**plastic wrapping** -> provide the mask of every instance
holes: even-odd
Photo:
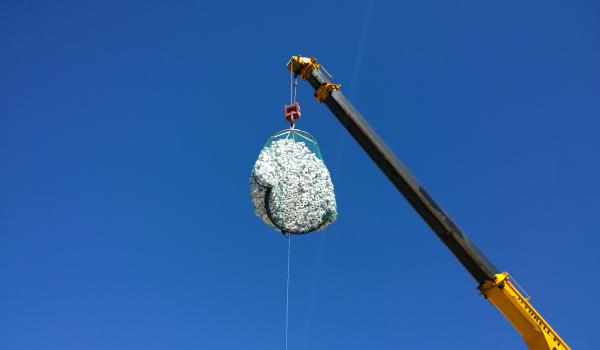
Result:
[[[323,229],[337,218],[337,209],[332,181],[328,170],[324,163],[317,141],[307,132],[295,129],[288,129],[277,133],[270,137],[264,146],[254,166],[250,180],[250,192],[255,212],[266,224],[285,234],[302,234]]]

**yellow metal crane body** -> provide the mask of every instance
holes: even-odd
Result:
[[[499,271],[452,220],[383,142],[340,91],[340,85],[331,82],[332,77],[314,57],[292,56],[287,66],[290,71],[308,81],[316,91],[315,98],[326,105],[384,173],[399,191],[479,284],[478,288],[483,296],[502,313],[522,337],[530,350],[570,350],[570,348],[558,334],[533,307],[530,302],[511,280],[508,273]]]
[[[526,298],[515,286],[510,280],[509,274],[505,272],[500,274],[496,274],[494,278],[483,283],[479,288],[485,298],[501,312],[523,338],[529,349],[540,350],[561,350],[570,348],[558,334],[529,302],[529,298]]]

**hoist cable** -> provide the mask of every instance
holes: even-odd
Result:
[[[291,103],[296,103],[297,99],[297,92],[298,80],[297,75],[295,75],[293,81],[293,102]]]
[[[293,104],[294,102],[294,95],[293,90],[294,86],[293,79],[293,60],[291,61],[290,72],[290,104]]]

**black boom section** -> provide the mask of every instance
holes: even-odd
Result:
[[[437,204],[424,188],[417,181],[371,128],[368,124],[339,90],[333,90],[323,101],[338,119],[418,213],[471,274],[479,284],[492,278],[498,271],[488,259]],[[314,69],[306,78],[315,90],[328,81],[322,72],[318,69]]]

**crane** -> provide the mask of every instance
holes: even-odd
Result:
[[[307,81],[315,90],[315,96],[318,101],[324,103],[388,178],[397,189],[477,282],[481,295],[500,311],[522,337],[529,349],[536,350],[566,350],[570,348],[558,334],[532,305],[529,298],[507,272],[500,272],[448,215],[377,135],[366,121],[347,99],[340,90],[341,85],[333,83],[330,75],[314,57],[292,56],[287,65],[288,70],[295,75]]]

